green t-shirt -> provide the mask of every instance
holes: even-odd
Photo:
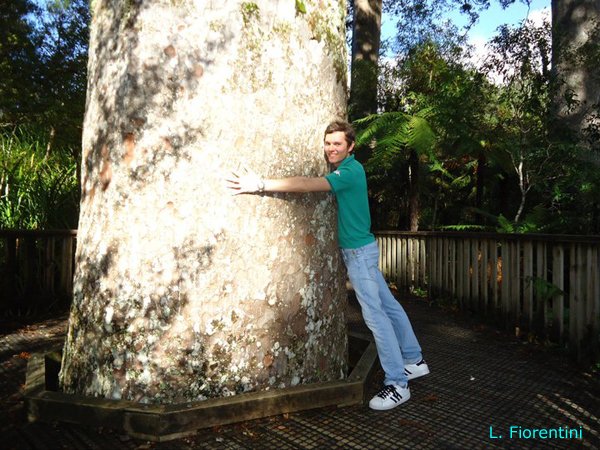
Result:
[[[362,165],[351,155],[344,160],[334,172],[325,176],[331,186],[332,190],[338,201],[338,236],[339,246],[343,248],[358,248],[375,241],[374,235],[370,231],[371,221],[368,202],[366,176]]]

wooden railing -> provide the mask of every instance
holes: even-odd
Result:
[[[380,266],[387,280],[396,284],[400,290],[425,293],[431,299],[447,298],[455,301],[459,308],[476,311],[494,318],[518,334],[529,333],[532,337],[568,345],[569,351],[579,356],[589,351],[599,356],[600,294],[600,237],[474,233],[380,231],[375,233],[380,249]],[[68,304],[72,295],[76,230],[61,231],[0,231],[0,309],[36,307],[59,301]]]
[[[527,333],[532,337],[567,345],[569,351],[578,357],[591,354],[599,355],[600,289],[600,237],[479,233],[425,232],[401,232],[381,231],[375,233],[381,250],[380,266],[387,280],[396,283],[401,290],[425,291],[430,299],[443,298],[454,300],[459,308],[475,311],[493,317],[518,334]]]
[[[73,230],[55,231],[24,231],[0,230],[0,310],[26,310],[32,308],[46,308],[53,304],[60,303],[69,304],[72,297],[74,266],[74,257],[77,231]]]

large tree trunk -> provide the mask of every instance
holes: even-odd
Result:
[[[596,128],[596,139],[600,130],[600,61],[597,56],[600,43],[600,2],[596,0],[552,0],[553,39],[552,66],[555,77],[555,111],[556,119],[564,123],[581,139],[591,136],[585,133],[586,128]]]
[[[411,149],[409,152],[409,215],[410,215],[409,219],[410,231],[418,231],[420,214],[419,191],[419,156],[417,152]]]
[[[350,117],[354,120],[377,112],[378,61],[380,45],[382,0],[354,0],[354,13],[351,68]]]
[[[335,236],[336,210],[330,194],[230,196],[223,180],[242,164],[267,177],[318,176],[326,174],[322,145],[324,127],[332,119],[345,115],[344,3],[337,0],[304,1],[306,12],[296,10],[294,1],[152,2],[105,0],[94,2],[90,50],[88,94],[83,138],[82,195],[74,295],[60,381],[67,392],[152,403],[171,403],[339,378],[346,372],[345,279]]]

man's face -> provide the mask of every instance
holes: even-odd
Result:
[[[347,158],[354,147],[354,142],[349,146],[347,142],[343,131],[338,131],[325,135],[324,143],[324,149],[328,162],[332,164],[336,168]]]

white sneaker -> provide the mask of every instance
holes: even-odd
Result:
[[[400,405],[410,399],[410,391],[407,384],[406,388],[399,385],[389,385],[384,387],[381,391],[372,398],[369,404],[370,408],[376,410],[388,410]]]
[[[420,359],[422,360],[415,364],[405,364],[405,374],[409,380],[410,380],[426,375],[430,373],[428,366],[424,359]]]

